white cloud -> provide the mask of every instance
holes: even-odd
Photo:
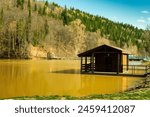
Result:
[[[138,19],[137,22],[141,23],[145,23],[146,21],[143,19]]]
[[[148,23],[150,23],[150,17],[146,19],[148,20]]]
[[[145,10],[140,12],[144,14],[149,14],[149,11]]]

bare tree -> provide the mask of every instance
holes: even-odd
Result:
[[[150,25],[147,25],[147,27],[144,33],[143,32],[144,44],[145,50],[148,56],[149,54],[150,56]]]

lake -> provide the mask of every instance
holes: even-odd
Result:
[[[92,75],[80,74],[80,61],[78,60],[0,60],[0,98],[8,98],[22,96],[33,96],[37,95],[42,96],[54,95],[58,95],[63,96],[61,95],[78,96],[84,96],[94,94],[109,94],[118,92],[122,92],[126,90],[135,86],[141,79],[142,78],[136,77],[112,76]]]

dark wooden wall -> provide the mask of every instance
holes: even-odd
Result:
[[[95,54],[95,71],[106,72],[117,72],[117,71],[118,65],[117,67],[118,63],[118,55],[116,54],[112,54],[98,53],[100,54]],[[119,72],[122,72],[122,67],[121,69],[122,61],[121,60],[122,58],[120,53],[120,58],[119,62],[120,66]]]

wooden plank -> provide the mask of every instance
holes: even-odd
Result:
[[[81,74],[83,70],[82,70],[83,58],[82,56],[81,59],[81,67],[80,65],[81,68],[80,69]]]
[[[146,75],[144,74],[117,74],[114,72],[115,73],[103,72],[96,72],[92,73],[88,72],[84,72],[84,74],[94,75],[92,74],[97,75],[101,75],[114,76],[121,76],[134,77],[146,77]]]
[[[92,61],[92,57],[90,57],[90,72],[92,69],[92,63],[91,65]]]
[[[125,55],[127,56],[127,72],[129,68],[129,55]]]
[[[118,54],[118,52],[94,52],[94,54]]]
[[[92,66],[91,70],[92,68],[92,73],[94,73],[94,54],[93,52],[91,62],[91,68]]]
[[[118,52],[118,56],[117,67],[117,74],[118,76],[120,69],[119,71],[120,65],[120,54]]]
[[[85,72],[87,72],[87,57],[85,57]]]

